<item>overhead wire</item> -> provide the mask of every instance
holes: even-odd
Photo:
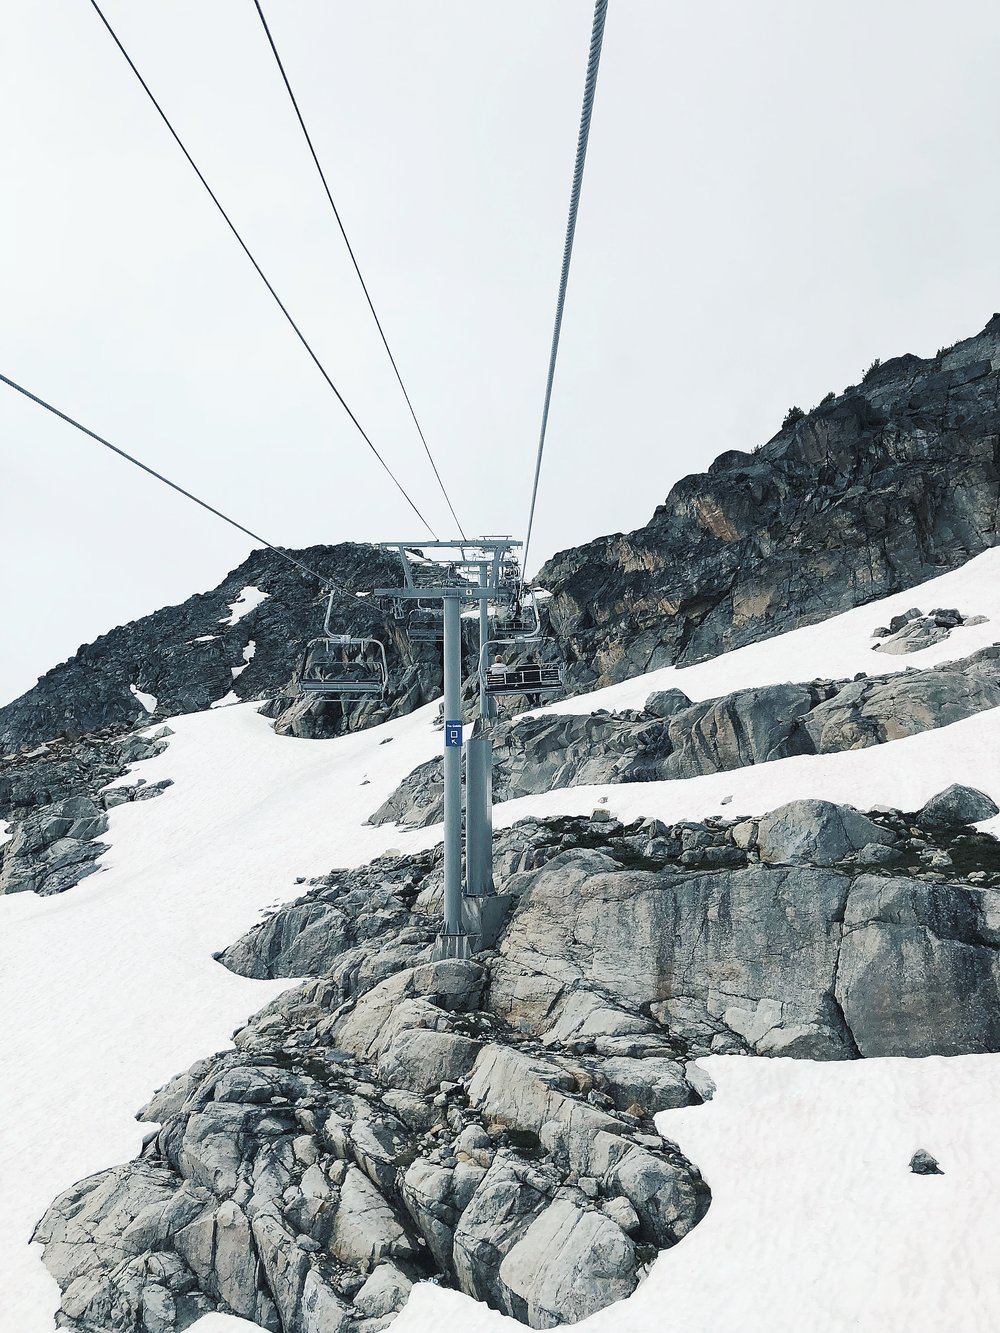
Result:
[[[578,212],[603,40],[608,0],[596,0],[592,28],[577,149],[570,198],[569,210],[542,414],[526,536],[521,554],[522,566],[522,584],[526,572],[549,416]]]
[[[270,550],[306,575],[319,581],[324,588],[332,587],[330,580],[239,522],[117,446],[82,423],[0,372],[1,382],[119,456],[125,459],[156,479]]]
[[[316,353],[247,245],[237,228],[183,142],[96,0],[89,1],[173,138],[245,254],[301,343],[366,443],[411,509],[436,540],[437,534],[400,482],[347,403]]]
[[[463,540],[467,539],[417,416],[361,270],[354,250],[348,236],[318,155],[262,7],[260,0],[253,0],[257,12],[324,190],[382,341],[438,485]]]

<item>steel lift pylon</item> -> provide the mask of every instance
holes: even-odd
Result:
[[[495,893],[492,857],[492,748],[491,723],[496,715],[495,704],[480,673],[479,715],[469,739],[465,738],[462,711],[462,609],[478,605],[480,660],[489,642],[489,605],[511,595],[510,573],[513,553],[522,543],[505,536],[463,541],[382,543],[383,549],[398,552],[403,570],[403,586],[374,589],[374,596],[397,604],[406,601],[441,602],[444,676],[444,921],[435,945],[434,959],[467,957],[492,943],[510,902]],[[462,750],[466,767],[465,862],[463,874]],[[423,554],[433,550],[433,562]]]

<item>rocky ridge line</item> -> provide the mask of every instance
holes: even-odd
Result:
[[[644,528],[607,537],[556,555],[539,572],[539,582],[553,593],[546,605],[556,632],[572,664],[605,685],[671,664],[688,664],[901,591],[963,564],[1000,541],[1000,315],[994,315],[981,333],[927,359],[908,355],[881,362],[857,384],[786,426],[754,452],[731,451],[718,457],[706,473],[682,478]]]
[[[902,590],[959,565],[997,543],[1000,532],[1000,315],[979,334],[928,360],[906,355],[883,363],[856,385],[782,430],[754,453],[731,451],[715,460],[708,472],[679,481],[645,527],[630,534],[615,534],[556,555],[539,574],[552,595],[543,605],[557,640],[544,649],[547,659],[562,662],[569,694],[668,665],[690,663]],[[319,582],[302,577],[270,551],[256,551],[216,589],[105,634],[44,676],[32,690],[0,710],[0,755],[53,738],[143,721],[134,688],[155,698],[157,718],[204,709],[233,693],[240,699],[270,699],[280,729],[299,735],[328,735],[408,711],[440,693],[440,663],[433,647],[410,645],[403,624],[389,619],[365,597],[375,586],[398,579],[397,560],[376,547],[345,544],[297,550],[294,554],[344,591],[337,601],[338,623],[351,632],[378,635],[387,645],[394,685],[386,709],[310,706],[287,692],[304,643],[319,632],[323,606]],[[228,608],[248,586],[268,597],[235,623]],[[474,674],[477,659],[470,638],[465,667]]]

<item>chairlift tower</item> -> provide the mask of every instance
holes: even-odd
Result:
[[[444,922],[435,946],[434,959],[471,956],[490,916],[487,900],[495,895],[492,870],[492,743],[489,726],[496,709],[480,669],[479,717],[469,740],[465,740],[462,713],[462,662],[461,639],[462,609],[478,605],[480,664],[489,642],[489,604],[511,596],[511,588],[505,584],[514,550],[523,544],[506,536],[465,541],[393,542],[380,545],[399,554],[403,575],[402,587],[374,589],[374,596],[395,602],[441,602],[443,626],[444,721],[443,738],[444,792]],[[466,751],[465,877],[463,886],[462,847],[462,749]]]

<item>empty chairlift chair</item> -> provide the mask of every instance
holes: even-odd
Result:
[[[309,642],[303,654],[298,683],[301,693],[320,699],[345,703],[384,698],[387,692],[388,672],[384,644],[373,638],[333,633],[330,626],[333,597],[331,593],[324,624],[324,635]]]
[[[423,609],[419,607],[410,617],[405,626],[407,637],[414,643],[440,643],[443,639],[443,619],[440,613]]]

